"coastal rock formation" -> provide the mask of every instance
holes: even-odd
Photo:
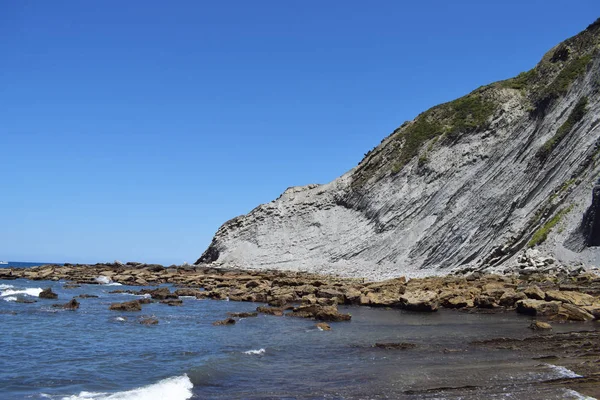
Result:
[[[47,288],[41,291],[38,297],[40,298],[49,299],[57,299],[58,297],[58,295],[57,294],[53,292],[51,288]]]
[[[595,186],[600,170],[600,23],[599,19],[582,32],[551,49],[533,69],[514,78],[484,86],[457,100],[437,106],[404,123],[365,156],[358,166],[328,184],[289,188],[277,199],[223,224],[197,263],[248,269],[272,269],[329,273],[380,280],[403,275],[413,277],[445,274],[452,271],[492,271],[517,270],[528,273],[559,269],[577,262],[597,264],[600,258],[599,188]],[[540,257],[520,259],[529,248],[539,250]]]
[[[141,311],[142,307],[140,301],[136,300],[126,302],[118,303],[112,303],[109,308],[109,310],[120,311]]]

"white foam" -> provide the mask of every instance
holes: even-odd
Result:
[[[0,290],[3,290],[11,288],[15,287],[13,285],[5,284],[0,284]]]
[[[191,398],[193,394],[192,391],[193,385],[188,376],[184,375],[180,376],[167,378],[156,383],[127,391],[112,393],[82,392],[78,395],[74,395],[60,398],[63,400],[168,400],[186,400]]]
[[[126,321],[126,319],[122,317],[116,317],[115,320],[118,321],[122,322]]]
[[[547,366],[555,372],[558,376],[558,378],[578,378],[582,377],[582,376],[567,368],[566,367],[549,364],[544,364]]]
[[[9,297],[4,297],[4,300],[8,302],[15,301],[17,301],[17,297],[11,296],[7,296]]]
[[[572,396],[573,399],[578,400],[597,400],[596,398],[588,396],[586,396],[574,390],[570,389],[566,389],[565,391],[568,395]]]
[[[40,288],[26,288],[24,289],[7,289],[0,293],[0,297],[11,296],[22,294],[35,297],[39,297],[39,294],[44,290]]]
[[[100,275],[102,276],[100,276],[96,277],[95,280],[97,282],[100,284],[110,284],[112,281],[109,277]]]
[[[244,354],[251,355],[260,355],[265,353],[267,351],[263,348],[262,348],[258,350],[250,350],[243,352]]]

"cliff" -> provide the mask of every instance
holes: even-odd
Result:
[[[600,169],[600,18],[584,31],[552,48],[533,69],[514,78],[484,86],[457,100],[436,106],[403,124],[366,155],[358,166],[328,184],[289,188],[280,197],[222,225],[208,248],[197,262],[246,268],[298,270],[382,279],[403,275],[414,276],[442,274],[459,269],[480,269],[501,270],[515,264],[519,253],[532,247],[565,263],[597,263],[600,258],[600,211],[600,188],[594,188]]]

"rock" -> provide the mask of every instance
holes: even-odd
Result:
[[[258,312],[230,312],[227,314],[231,317],[243,318],[256,317],[258,316]]]
[[[81,287],[82,286],[78,284],[68,283],[63,285],[63,289],[72,289]]]
[[[559,320],[582,321],[591,321],[595,317],[584,309],[574,305],[570,304],[562,304],[559,309],[558,314],[554,318]]]
[[[165,300],[161,300],[160,302],[161,304],[165,304],[169,306],[182,306],[183,304],[183,300],[179,299],[169,299]]]
[[[174,299],[178,298],[177,294],[171,293],[169,289],[167,287],[163,287],[163,288],[145,290],[141,290],[139,294],[150,294],[151,298],[158,300]]]
[[[529,327],[530,329],[535,330],[551,330],[552,328],[552,326],[548,323],[540,321],[533,321]]]
[[[498,305],[496,301],[495,297],[484,295],[480,295],[475,298],[474,303],[475,307],[479,308],[490,309],[497,307]]]
[[[74,298],[67,303],[61,306],[65,309],[68,310],[77,310],[81,304]]]
[[[139,322],[140,324],[145,325],[157,325],[159,322],[159,320],[153,317],[149,317],[151,318],[142,318]]]
[[[329,331],[332,330],[332,329],[329,324],[328,324],[324,322],[320,322],[322,323],[317,323],[316,326],[319,330],[325,331]]]
[[[277,316],[283,316],[284,312],[282,308],[276,307],[272,307],[260,306],[255,310],[260,313]]]
[[[401,342],[399,343],[376,343],[373,347],[382,349],[391,350],[402,350],[411,349],[416,347],[416,344],[410,343]]]
[[[201,293],[201,291],[197,289],[185,288],[179,288],[174,291],[174,295],[178,296],[195,297],[200,293]]]
[[[546,300],[550,301],[554,300],[579,306],[590,306],[596,302],[596,298],[588,294],[571,291],[565,291],[551,290],[546,292]]]
[[[305,305],[301,305],[301,306],[294,308],[292,312],[285,315],[295,317],[308,318],[312,318],[317,320],[333,322],[348,321],[352,318],[349,314],[343,314],[339,312],[336,306]]]
[[[474,305],[473,301],[468,300],[463,296],[456,296],[448,298],[447,298],[442,302],[442,306],[446,308],[462,308]]]
[[[346,290],[345,295],[347,305],[348,304],[359,304],[360,302],[361,294],[362,294],[360,290],[359,290],[355,288],[351,287]]]
[[[141,311],[142,309],[140,302],[138,300],[134,300],[132,301],[125,302],[119,303],[112,303],[109,308],[109,310],[118,311]]]
[[[545,298],[545,293],[538,286],[534,285],[530,286],[523,291],[523,292],[529,299],[540,300],[544,300]]]
[[[97,298],[100,296],[88,294],[81,294],[76,297],[81,298]]]
[[[516,302],[516,312],[524,314],[538,316],[552,316],[558,314],[560,307],[560,302],[549,302],[542,300],[527,299],[525,300],[520,300]]]
[[[53,292],[51,288],[47,288],[40,292],[40,293],[38,297],[40,298],[49,299],[57,299],[58,297],[58,295],[57,294]]]
[[[598,320],[600,319],[600,305],[593,305],[591,306],[586,306],[582,307],[585,311],[594,316],[595,319]]]
[[[236,323],[236,320],[232,318],[226,318],[226,319],[214,322],[212,325],[216,326],[227,325],[232,325]]]
[[[502,295],[499,300],[499,305],[505,307],[514,307],[515,303],[519,300],[527,299],[526,293],[521,292],[517,292],[513,289],[507,289]]]
[[[336,289],[320,288],[317,293],[317,298],[333,299],[335,300],[337,304],[341,304],[345,303],[345,297],[343,293]]]
[[[416,290],[418,291],[408,292],[404,293],[400,298],[399,305],[404,309],[412,311],[425,312],[430,312],[437,311],[438,308],[437,293],[433,291],[427,290]]]

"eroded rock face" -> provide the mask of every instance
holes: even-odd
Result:
[[[509,82],[500,82],[477,90],[462,99],[431,109],[413,121],[404,124],[366,155],[357,167],[328,184],[289,188],[277,199],[229,221],[219,228],[211,244],[197,262],[251,269],[297,270],[365,277],[378,280],[404,275],[414,277],[447,273],[453,269],[488,268],[498,270],[518,264],[517,253],[529,246],[537,246],[546,254],[554,254],[560,262],[600,260],[600,250],[590,247],[573,252],[563,246],[570,234],[578,230],[583,213],[590,207],[590,189],[600,173],[600,163],[595,162],[600,144],[600,129],[596,128],[600,109],[599,94],[594,85],[600,78],[600,59],[594,48],[599,42],[600,30],[596,24],[579,35],[566,41],[544,57],[534,72],[532,80],[523,91]],[[563,70],[582,57],[589,62],[562,92],[552,92],[553,84]],[[587,238],[589,245],[599,241],[595,213],[590,211]],[[569,118],[583,99],[587,99],[582,118],[571,123]],[[476,121],[475,115],[481,110],[490,111],[482,121]],[[525,272],[536,273],[538,266],[524,268]]]

